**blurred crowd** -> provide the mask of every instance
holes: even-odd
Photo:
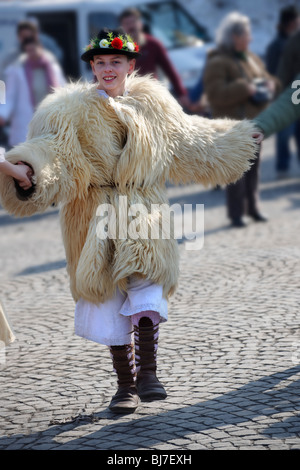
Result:
[[[234,12],[224,17],[217,30],[214,47],[207,55],[204,69],[199,71],[199,81],[193,89],[186,89],[178,71],[171,62],[166,47],[145,29],[141,13],[136,8],[126,8],[119,17],[120,26],[139,44],[141,55],[137,60],[136,69],[143,75],[151,73],[157,79],[159,69],[168,78],[172,92],[187,113],[200,115],[209,118],[255,119],[263,111],[295,80],[300,71],[300,14],[294,6],[286,6],[279,13],[278,26],[263,58],[259,57],[251,51],[251,20],[239,12]],[[8,52],[1,78],[6,82],[6,104],[0,107],[0,144],[8,149],[18,144],[26,139],[27,127],[37,106],[53,88],[64,85],[68,82],[61,65],[60,51],[52,53],[36,22],[31,20],[24,20],[18,24],[16,33],[19,45],[18,50]],[[250,170],[240,181],[225,188],[228,216],[233,226],[245,227],[244,215],[248,215],[258,222],[263,222],[268,219],[259,210],[259,169],[260,159],[258,155]],[[291,141],[294,137],[300,164],[300,120],[298,119],[276,134],[275,167],[278,178],[288,177],[291,161]]]

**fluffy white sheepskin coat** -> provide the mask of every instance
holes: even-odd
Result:
[[[129,94],[115,99],[100,97],[95,85],[79,83],[68,85],[47,96],[38,108],[31,122],[26,142],[15,147],[6,154],[7,160],[15,164],[19,160],[29,163],[34,171],[35,188],[30,196],[21,200],[12,177],[0,175],[0,194],[3,206],[10,213],[21,217],[44,211],[53,203],[61,203],[60,219],[72,295],[76,302],[80,297],[94,303],[103,302],[113,296],[116,286],[126,291],[127,277],[134,274],[163,285],[165,298],[173,293],[176,287],[179,273],[179,261],[177,241],[173,239],[133,239],[129,237],[125,239],[101,239],[97,234],[97,225],[99,218],[96,213],[99,204],[108,203],[113,205],[118,215],[119,195],[127,196],[128,205],[142,203],[147,207],[149,214],[146,221],[149,228],[158,221],[151,214],[151,204],[168,203],[165,186],[167,180],[176,183],[196,182],[205,185],[222,185],[237,181],[249,169],[257,151],[257,145],[252,135],[256,130],[250,121],[235,121],[227,119],[212,120],[184,113],[181,107],[164,86],[155,79],[133,75],[128,80],[127,87]]]

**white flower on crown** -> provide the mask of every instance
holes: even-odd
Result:
[[[131,42],[127,42],[127,46],[128,50],[133,52],[135,48],[134,44]]]
[[[109,47],[109,43],[106,39],[102,39],[99,44],[101,48],[107,48]]]

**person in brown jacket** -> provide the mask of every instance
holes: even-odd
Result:
[[[251,26],[248,18],[240,13],[231,13],[223,19],[218,31],[216,41],[217,47],[208,54],[203,77],[204,89],[210,105],[213,118],[226,117],[239,120],[246,119],[252,119],[262,111],[280,88],[280,82],[274,77],[269,74],[260,58],[248,50],[251,39]],[[226,193],[228,216],[234,227],[244,227],[243,215],[247,214],[257,221],[267,221],[266,217],[261,214],[258,205],[258,181],[259,157],[253,163],[250,170],[239,181],[226,187]]]

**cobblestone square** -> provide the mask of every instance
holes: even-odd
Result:
[[[74,303],[70,293],[59,223],[58,208],[52,206],[46,212],[27,219],[15,219],[0,208],[1,300],[15,331],[17,340],[1,352],[0,377],[0,449],[52,449],[153,450],[276,449],[281,450],[300,449],[299,389],[300,373],[300,341],[299,318],[300,293],[299,244],[300,222],[300,167],[294,155],[291,179],[277,180],[274,170],[274,138],[263,142],[260,191],[262,211],[270,217],[267,223],[251,222],[245,229],[231,229],[226,216],[224,189],[213,190],[194,185],[167,188],[171,202],[205,204],[205,232],[203,249],[199,251],[186,251],[184,243],[180,243],[181,271],[179,287],[169,304],[169,321],[161,327],[158,357],[159,377],[166,387],[168,398],[164,401],[142,403],[134,414],[116,417],[107,408],[116,386],[108,348],[74,336]]]

